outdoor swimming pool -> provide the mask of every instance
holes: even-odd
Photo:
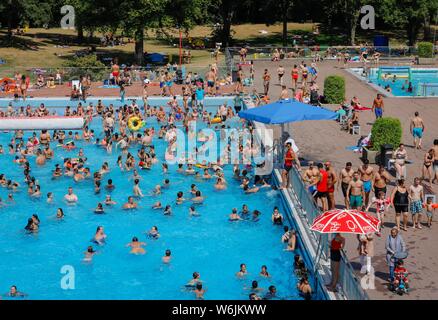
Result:
[[[411,72],[411,77],[409,78],[408,73],[403,71],[409,67],[389,67],[383,70],[379,77],[379,68],[371,68],[367,77],[362,77],[369,82],[380,87],[383,91],[388,85],[391,89],[392,95],[399,97],[416,97],[414,96],[429,97],[438,96],[438,69],[434,68],[410,68]],[[350,70],[361,78],[363,74],[363,68],[351,68]],[[412,91],[408,91],[409,84],[409,80],[412,84]],[[386,80],[381,75],[387,74]],[[396,75],[395,82],[394,79],[394,75]]]
[[[163,174],[159,164],[148,170],[139,170],[141,177],[140,187],[147,196],[138,200],[140,208],[132,211],[121,210],[121,206],[132,192],[132,172],[121,172],[115,163],[119,152],[108,153],[103,148],[78,140],[77,146],[83,149],[91,172],[97,171],[106,160],[112,170],[102,178],[102,186],[106,184],[107,179],[112,179],[116,187],[111,196],[117,203],[114,207],[106,208],[106,214],[93,214],[97,202],[103,202],[107,193],[103,186],[100,194],[95,194],[92,179],[76,183],[70,178],[64,177],[52,181],[51,174],[56,163],[62,164],[64,157],[77,156],[78,149],[69,152],[59,148],[55,148],[55,158],[41,167],[36,166],[34,159],[30,159],[32,174],[39,181],[43,196],[39,199],[29,199],[23,179],[22,168],[13,162],[14,155],[7,154],[7,146],[14,133],[0,133],[0,141],[6,152],[0,156],[0,172],[23,185],[18,192],[14,193],[15,202],[0,209],[0,290],[6,292],[13,283],[31,299],[194,299],[194,294],[183,289],[184,285],[191,279],[194,271],[199,271],[206,290],[205,299],[248,299],[251,280],[259,280],[259,286],[266,290],[271,284],[276,286],[279,297],[286,299],[302,299],[295,288],[298,280],[293,272],[293,261],[294,253],[304,256],[307,266],[310,262],[301,245],[295,252],[286,252],[280,240],[284,228],[272,225],[271,214],[276,205],[286,217],[280,193],[267,188],[255,194],[247,195],[241,190],[237,181],[232,179],[232,166],[227,166],[224,171],[229,184],[227,190],[217,192],[211,183],[175,172],[176,166],[169,166],[169,174]],[[186,198],[190,198],[189,192],[191,183],[196,184],[206,198],[204,204],[196,206],[200,217],[189,217],[190,200],[179,206],[175,202],[177,191],[183,191]],[[108,237],[105,246],[94,246],[99,252],[90,264],[83,262],[85,249],[90,245],[97,226],[103,226]],[[228,217],[234,207],[241,209],[243,204],[248,204],[250,210],[258,209],[262,213],[259,221],[229,222]],[[75,290],[65,290],[61,288],[61,269],[66,264],[75,269]],[[34,213],[38,214],[41,221],[39,233],[31,236],[23,231],[27,219]],[[147,243],[145,255],[131,255],[126,245],[135,236]],[[80,200],[76,206],[68,206],[62,199],[71,185]],[[152,210],[151,206],[156,200],[172,206],[173,216],[164,216],[161,210]],[[163,190],[163,195],[153,196],[149,194],[155,185],[160,183],[166,178],[170,179],[170,187]],[[155,138],[154,143],[159,160],[164,161],[165,142]],[[150,240],[144,233],[153,226],[158,226],[161,236],[158,240]],[[247,265],[249,275],[241,280],[235,276],[242,262]],[[161,258],[166,249],[171,249],[173,258],[169,265],[162,264]],[[95,118],[90,127],[101,138],[101,118]],[[260,278],[259,273],[262,265],[267,265],[271,278]],[[65,215],[64,221],[58,221],[55,217],[57,207],[63,208]],[[54,204],[46,204],[46,192],[53,192],[55,196]],[[9,190],[0,188],[0,196],[5,203]],[[147,125],[159,130],[159,123],[149,119]],[[66,102],[62,99],[52,103],[64,103],[57,111],[61,115]],[[136,156],[139,146],[135,145],[128,150]],[[237,127],[237,120],[231,120],[228,124],[233,127]],[[212,108],[220,103],[214,100]],[[27,132],[25,138],[29,137],[33,132]],[[42,101],[34,100],[36,106]],[[75,106],[76,102],[68,104]]]

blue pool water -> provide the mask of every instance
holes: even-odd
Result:
[[[369,77],[366,79],[384,89],[388,84],[391,89],[391,93],[395,96],[405,97],[422,96],[438,96],[438,69],[434,68],[411,68],[412,74],[411,80],[413,89],[411,93],[407,91],[408,85],[407,81],[409,81],[406,77],[406,73],[400,73],[401,77],[393,81],[393,76],[400,74],[396,71],[388,74],[388,78],[385,80],[378,76],[377,68],[371,68]],[[356,68],[352,70],[360,75],[362,72],[362,68]]]
[[[265,289],[274,284],[280,297],[288,299],[301,299],[296,289],[297,279],[293,272],[292,264],[294,253],[284,251],[285,245],[281,243],[282,226],[272,226],[271,215],[274,206],[279,206],[282,213],[286,216],[279,192],[265,189],[256,194],[245,195],[236,181],[231,178],[232,170],[230,166],[225,169],[225,175],[229,184],[227,191],[216,192],[212,183],[176,173],[176,166],[170,166],[168,174],[164,175],[159,164],[154,166],[150,171],[139,171],[142,178],[140,186],[146,195],[153,187],[167,178],[171,180],[171,187],[158,196],[149,195],[139,200],[140,210],[126,211],[120,208],[131,193],[133,182],[129,178],[133,172],[121,172],[116,165],[117,153],[109,154],[103,149],[91,143],[78,142],[88,159],[86,164],[93,172],[98,170],[105,160],[109,163],[111,171],[102,178],[102,193],[95,195],[92,180],[76,183],[68,176],[52,181],[51,174],[56,163],[62,164],[63,157],[77,156],[78,149],[71,152],[55,148],[55,158],[41,167],[36,166],[34,159],[30,158],[32,172],[41,186],[43,196],[39,199],[30,199],[24,186],[22,168],[12,162],[14,155],[7,154],[7,147],[13,133],[0,133],[0,141],[6,152],[0,156],[0,172],[23,185],[18,192],[14,193],[15,203],[0,209],[0,294],[7,292],[13,283],[31,299],[194,299],[194,294],[183,290],[183,286],[190,280],[193,272],[199,271],[206,290],[205,299],[248,299],[249,291],[243,288],[251,286],[251,280],[258,280],[260,287]],[[188,211],[191,201],[178,206],[174,203],[179,190],[188,198],[191,183],[196,184],[206,198],[205,203],[196,207],[201,217],[189,217]],[[90,263],[83,263],[84,253],[99,225],[104,226],[108,238],[105,246],[95,247],[99,252]],[[262,213],[259,222],[229,222],[228,217],[233,207],[241,208],[243,203],[248,204],[250,210],[258,209]],[[107,193],[103,187],[111,177],[117,188],[110,194],[117,205],[106,210],[106,214],[100,215],[92,213],[97,204],[103,201]],[[64,265],[71,265],[75,271],[75,290],[62,290],[60,283],[63,276],[60,272]],[[126,245],[134,235],[147,243],[145,255],[131,255]],[[41,221],[39,233],[35,235],[26,234],[24,230],[27,220],[34,213],[38,214]],[[79,203],[73,207],[65,204],[62,199],[71,185],[79,198]],[[151,210],[151,205],[158,200],[164,204],[172,204],[173,216],[164,216],[162,211]],[[149,240],[144,233],[154,225],[158,226],[161,236],[158,240]],[[246,264],[250,274],[243,279],[239,279],[234,276],[242,262]],[[154,138],[158,158],[163,162],[165,146],[162,141]],[[171,249],[173,259],[169,266],[160,261],[166,249]],[[266,265],[272,277],[268,280],[258,276],[262,265]],[[101,132],[101,120],[95,117],[91,125],[98,137]],[[54,216],[58,207],[64,208],[65,217],[63,221],[57,221]],[[54,204],[47,204],[45,198],[46,192],[54,192],[55,200]],[[0,197],[5,201],[9,190],[0,187]],[[154,120],[148,120],[148,126],[154,126],[157,132],[159,127]],[[130,146],[130,152],[135,155],[139,146]],[[294,252],[306,256],[300,247]],[[235,126],[237,121],[230,121],[230,125]],[[31,136],[32,132],[27,132],[25,137]]]

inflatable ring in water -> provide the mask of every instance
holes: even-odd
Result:
[[[144,123],[141,118],[137,117],[138,116],[134,116],[130,118],[129,117],[128,124],[128,128],[132,131],[137,131],[141,129],[144,125]]]
[[[196,165],[195,163],[195,167],[204,169],[208,169],[209,167],[206,165],[201,164],[197,163]]]
[[[219,117],[216,117],[212,119],[211,122],[212,123],[221,123],[222,121],[223,120]]]

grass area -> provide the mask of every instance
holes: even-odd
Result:
[[[76,34],[74,30],[32,28],[23,36],[15,37],[13,47],[0,47],[0,58],[5,59],[7,63],[0,66],[0,76],[11,76],[15,71],[24,72],[31,68],[61,68],[65,61],[72,58],[75,52],[86,49],[90,45],[76,43]],[[281,45],[282,39],[282,24],[278,23],[270,26],[263,24],[249,24],[233,25],[232,30],[232,35],[236,45],[248,44],[252,46]],[[313,23],[288,23],[288,40],[294,35],[301,35],[303,39],[312,39],[321,46],[342,44],[346,44],[346,34],[329,34],[329,31],[323,32],[318,36],[312,35]],[[158,40],[156,30],[148,30],[144,48],[148,52],[164,52],[170,55],[170,61],[178,61],[179,50],[178,45],[178,30],[173,30],[167,39]],[[118,57],[121,64],[133,61],[134,44],[130,43],[123,46],[111,47],[103,47],[97,46],[97,51],[108,57]],[[199,69],[202,73],[208,65],[214,62],[210,54],[212,49],[204,49],[202,50],[192,50],[192,64],[186,67],[194,71]],[[371,32],[362,32],[358,29],[357,43],[366,41],[371,42],[374,34],[383,34],[389,36],[391,40],[390,45],[400,45],[404,43],[404,35],[399,32],[391,31],[383,32],[375,30]],[[197,26],[189,33],[189,37],[201,39],[208,38],[212,30],[210,26]],[[91,43],[98,44],[101,34],[95,33]],[[0,29],[0,40],[6,36],[6,31]],[[188,40],[184,35],[183,44],[187,44]],[[56,47],[67,43],[69,47]],[[220,62],[224,62],[224,57],[220,55]]]
[[[0,75],[13,75],[14,71],[24,72],[31,68],[59,68],[78,51],[86,49],[90,46],[86,44],[75,44],[76,34],[74,30],[32,28],[22,36],[15,37],[13,47],[0,47],[0,57],[6,60],[7,64],[0,66]],[[267,26],[263,24],[243,24],[233,26],[233,37],[237,42],[277,44],[281,42],[282,25],[278,24]],[[178,61],[179,52],[178,43],[178,30],[170,32],[171,40],[157,40],[155,30],[146,31],[145,52],[164,52],[170,55],[170,61]],[[134,44],[130,43],[123,46],[111,47],[103,47],[97,46],[97,51],[102,53],[106,56],[119,57],[120,63],[133,61]],[[214,62],[211,56],[211,49],[191,50],[192,56],[192,64],[187,67],[194,70],[203,68]],[[211,34],[211,26],[196,26],[188,35],[193,38],[208,38]],[[288,23],[289,32],[300,30],[307,32],[312,30],[312,24]],[[97,43],[101,34],[95,33],[92,43]],[[0,30],[0,38],[5,38],[6,30]],[[266,30],[268,34],[262,34],[259,30]],[[69,47],[56,47],[67,43]],[[182,43],[187,43],[185,36]],[[220,56],[220,61],[223,61],[223,56]]]

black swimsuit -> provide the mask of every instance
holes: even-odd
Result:
[[[398,213],[408,212],[409,200],[407,189],[405,193],[400,192],[397,188],[397,190],[394,196],[394,202],[395,212]]]

